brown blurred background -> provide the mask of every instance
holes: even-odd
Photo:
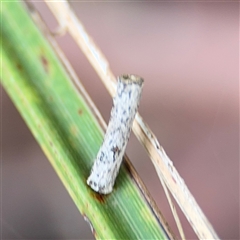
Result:
[[[145,78],[145,84],[139,112],[154,132],[207,217],[221,239],[239,239],[239,90],[239,2],[153,2],[149,1],[135,2],[103,2],[99,1],[85,2],[77,1],[70,4],[94,40],[108,59],[112,70],[116,76],[125,73],[135,73]],[[1,132],[2,140],[2,234],[3,239],[93,239],[89,226],[83,219],[46,158],[34,139],[17,111],[3,89],[1,95],[2,114],[1,118],[2,124]],[[112,100],[88,62],[69,36],[65,35],[56,39],[107,122],[109,118]],[[133,135],[127,149],[127,153],[174,231],[177,232],[167,201],[149,158]],[[57,27],[57,23],[43,2],[35,2],[34,5],[38,8],[47,24],[53,30]],[[196,239],[196,236],[179,210],[188,239]]]

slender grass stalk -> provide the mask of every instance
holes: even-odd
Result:
[[[104,196],[95,193],[87,186],[86,182],[91,166],[103,139],[103,132],[86,102],[76,89],[69,75],[43,34],[33,22],[28,11],[23,6],[19,0],[12,2],[1,2],[1,75],[2,84],[57,173],[81,213],[91,226],[94,236],[98,239],[166,239],[173,238],[166,226],[162,225],[152,210],[149,202],[136,183],[125,163],[121,169],[114,190],[111,194]]]

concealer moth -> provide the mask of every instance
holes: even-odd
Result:
[[[121,164],[130,135],[131,130],[134,119],[138,109],[139,104],[144,80],[140,77],[135,75],[123,75],[118,77],[116,95],[113,99],[113,105],[109,122],[104,139],[103,143],[98,153],[92,168],[89,178],[87,179],[87,183],[93,190],[102,194],[107,194],[111,193]]]

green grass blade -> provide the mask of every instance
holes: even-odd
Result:
[[[35,25],[21,2],[1,2],[1,76],[2,84],[54,168],[80,211],[89,221],[93,228],[93,233],[97,239],[168,239],[165,233],[142,194],[127,171],[126,167],[122,167],[113,192],[107,196],[101,196],[93,192],[86,184],[86,180],[89,174],[93,161],[102,142],[103,138],[102,130],[82,97],[76,90],[64,68],[50,45]]]

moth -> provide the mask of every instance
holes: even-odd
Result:
[[[125,151],[130,135],[133,122],[138,109],[144,81],[141,77],[134,75],[123,75],[118,77],[116,95],[113,99],[113,105],[109,122],[104,139],[103,143],[99,151],[92,167],[90,175],[87,180],[87,183],[93,190],[102,194],[107,194],[111,193],[118,173],[120,168]]]

